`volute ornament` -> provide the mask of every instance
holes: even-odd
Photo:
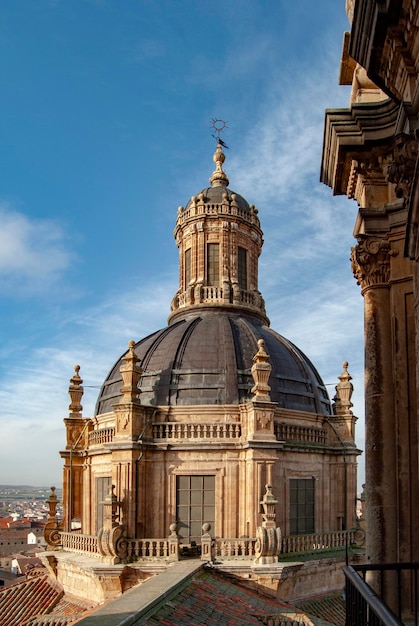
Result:
[[[377,238],[373,239],[364,235],[358,235],[358,244],[351,249],[351,264],[353,273],[356,280],[363,290],[369,287],[374,286],[387,285],[390,275],[390,257],[397,255],[397,251],[391,249],[390,245],[387,240]]]

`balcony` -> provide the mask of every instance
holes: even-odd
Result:
[[[395,564],[372,564],[345,566],[344,571],[346,582],[346,626],[391,626],[418,625],[418,563],[397,563]],[[393,612],[385,602],[390,591],[394,597],[395,604]],[[369,583],[374,585],[375,591]]]

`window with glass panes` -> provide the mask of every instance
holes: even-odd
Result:
[[[104,501],[109,494],[110,489],[111,485],[111,477],[98,477],[95,482],[96,484],[96,534],[98,534],[100,529],[103,527],[104,522],[105,508],[103,504]]]
[[[186,288],[189,284],[191,280],[191,250],[190,248],[185,251],[184,260],[184,270],[185,282],[185,286]]]
[[[290,534],[306,534],[315,532],[315,521],[314,517],[315,511],[315,480],[312,478],[308,479],[290,479]]]
[[[241,247],[238,247],[238,283],[240,288],[247,291],[247,250]]]
[[[188,475],[177,477],[176,495],[177,511],[178,535],[184,543],[200,542],[202,534],[202,525],[207,522],[211,524],[211,532],[214,533],[215,513],[215,475]]]
[[[219,262],[219,243],[207,243],[207,284],[213,286],[219,286],[219,273],[220,269]]]

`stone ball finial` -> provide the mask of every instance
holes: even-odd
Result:
[[[209,532],[211,529],[211,524],[207,522],[202,525],[202,529],[205,534],[209,533]]]

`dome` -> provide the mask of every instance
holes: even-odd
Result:
[[[263,338],[272,368],[269,381],[271,400],[283,408],[323,414],[331,414],[331,405],[326,389],[318,373],[310,361],[296,346],[261,322],[257,317],[249,314],[210,309],[206,311],[191,312],[160,330],[139,341],[135,346],[135,352],[141,362],[143,373],[139,384],[142,404],[156,406],[179,406],[216,404],[220,405],[239,404],[247,401],[252,397],[251,389],[254,384],[250,369],[258,349],[257,340]],[[113,410],[113,406],[121,397],[122,380],[120,372],[122,356],[111,370],[101,389],[94,414],[99,415]]]
[[[216,186],[212,187],[208,187],[201,190],[194,198],[195,200],[201,196],[205,204],[222,204],[224,194],[227,194],[228,202],[235,201],[240,209],[250,211],[250,206],[244,197],[237,193],[223,186]],[[187,211],[193,202],[191,198],[185,208]]]

